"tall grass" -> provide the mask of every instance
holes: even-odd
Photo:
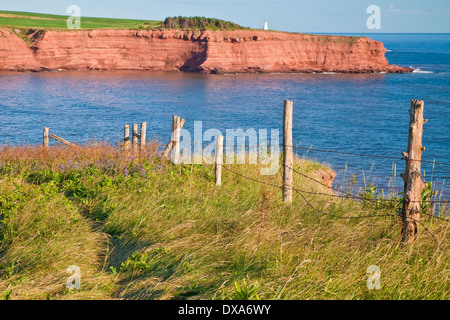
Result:
[[[449,223],[424,217],[423,224],[434,236],[422,229],[417,243],[404,247],[400,241],[400,227],[397,218],[348,219],[357,215],[392,214],[392,209],[324,195],[304,194],[311,205],[331,215],[320,214],[295,193],[292,205],[286,205],[281,199],[281,190],[251,181],[224,169],[222,187],[216,188],[214,182],[214,167],[205,165],[175,165],[159,156],[156,143],[151,144],[140,158],[125,154],[113,146],[92,143],[78,150],[52,146],[49,151],[39,147],[3,147],[0,151],[0,296],[4,293],[12,299],[313,299],[449,299]],[[250,177],[278,185],[282,184],[281,170],[276,176],[259,176],[260,165],[230,165],[233,170]],[[329,168],[306,159],[295,159],[295,169],[317,179]],[[81,290],[67,290],[65,269],[72,264],[81,268]],[[330,193],[328,188],[295,174],[294,188],[321,193]],[[366,268],[374,264],[381,268],[381,290],[368,290]]]

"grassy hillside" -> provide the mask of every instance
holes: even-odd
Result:
[[[67,29],[67,20],[70,15],[56,15],[24,12],[8,11],[0,11],[0,26],[28,28],[49,29]],[[149,20],[118,19],[85,17],[81,17],[81,29],[115,28],[132,29],[153,28],[161,27],[161,21]]]
[[[100,145],[84,146],[80,151],[53,146],[48,153],[40,147],[1,148],[0,156],[0,298],[9,299],[332,299],[450,299],[449,264],[449,223],[425,218],[423,223],[440,244],[422,229],[418,242],[410,246],[401,246],[399,227],[397,218],[348,219],[343,217],[378,214],[392,214],[394,210],[373,204],[364,205],[349,199],[332,198],[321,195],[305,195],[311,205],[332,215],[324,215],[314,210],[298,194],[294,194],[292,207],[282,203],[280,189],[259,184],[224,170],[222,188],[214,187],[213,166],[195,165],[176,166],[156,155],[156,144],[149,144],[146,153],[140,160],[122,153],[116,148]],[[230,169],[253,178],[280,185],[282,176],[261,176],[257,165],[232,165]],[[295,169],[318,179],[320,171],[329,170],[319,164],[303,159],[296,159]],[[371,264],[381,267],[381,290],[368,290],[366,270]],[[77,265],[81,270],[81,290],[66,289],[67,267]],[[305,190],[328,193],[325,187],[296,175],[294,187]]]

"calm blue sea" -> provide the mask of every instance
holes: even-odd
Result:
[[[193,121],[203,121],[203,129],[281,129],[284,99],[294,100],[294,143],[306,147],[354,153],[399,156],[407,147],[410,99],[425,100],[425,118],[429,119],[424,130],[424,160],[444,162],[448,165],[424,164],[425,178],[436,182],[447,198],[450,192],[444,181],[450,179],[450,34],[370,34],[370,38],[384,42],[389,62],[397,65],[416,68],[412,74],[381,74],[359,75],[325,74],[217,75],[141,72],[77,72],[0,74],[0,143],[17,145],[25,143],[39,145],[42,141],[42,130],[44,126],[50,127],[52,132],[74,142],[82,142],[94,138],[117,142],[122,136],[123,123],[148,122],[148,136],[158,138],[164,143],[170,138],[171,115],[176,114],[187,120],[185,128],[193,131]],[[394,186],[401,191],[402,183],[399,178],[393,179],[395,164],[397,177],[404,169],[404,161],[349,156],[310,151],[307,156],[328,163],[339,173],[338,182],[346,182],[353,174],[359,184],[373,182],[386,192]]]

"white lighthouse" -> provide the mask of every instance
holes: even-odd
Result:
[[[267,19],[266,21],[265,19],[264,28],[262,29],[267,30],[269,30],[268,25]]]

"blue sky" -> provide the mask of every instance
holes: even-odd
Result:
[[[25,11],[60,14],[66,14],[66,8],[70,5],[78,5],[81,9],[82,16],[146,19],[155,20],[161,20],[168,16],[180,15],[189,16],[203,16],[219,18],[236,22],[242,25],[257,28],[263,28],[264,20],[268,20],[270,29],[297,32],[345,32],[364,33],[379,32],[388,33],[395,32],[414,33],[425,32],[429,33],[440,32],[450,33],[450,0],[444,0],[296,0],[168,0],[129,0],[125,1],[113,0],[46,0],[42,1],[30,0],[0,0],[0,10],[6,10]],[[371,5],[378,5],[381,10],[381,30],[368,30],[366,22],[370,15],[365,10]]]

